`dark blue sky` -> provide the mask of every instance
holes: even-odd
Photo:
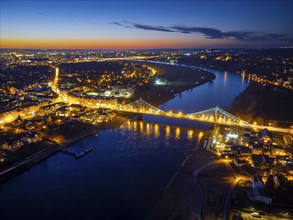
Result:
[[[35,1],[1,1],[1,47],[68,48],[140,48],[163,47],[267,47],[292,46],[293,28],[293,0],[272,0],[262,1],[258,0],[226,1],[169,1]]]

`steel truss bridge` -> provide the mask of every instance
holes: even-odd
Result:
[[[272,131],[289,133],[293,134],[293,129],[259,125],[251,124],[233,115],[217,106],[216,107],[193,113],[185,114],[181,112],[175,113],[171,111],[166,112],[160,109],[141,99],[140,99],[128,104],[119,104],[113,105],[97,104],[97,107],[105,107],[110,109],[114,111],[118,111],[134,113],[139,114],[145,114],[162,116],[174,118],[179,118],[204,122],[233,126],[246,127],[248,128],[261,129],[267,128]]]

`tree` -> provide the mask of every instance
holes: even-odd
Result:
[[[275,190],[274,187],[274,182],[273,175],[270,175],[267,180],[265,185],[265,189],[268,194],[269,192],[270,197],[271,196],[273,195]]]

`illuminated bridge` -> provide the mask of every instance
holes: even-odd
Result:
[[[283,128],[268,126],[266,126],[251,124],[233,115],[217,106],[216,107],[193,113],[185,114],[181,112],[175,113],[171,111],[166,112],[160,109],[141,99],[139,99],[129,104],[105,105],[99,107],[106,107],[111,109],[115,111],[129,112],[139,114],[145,114],[162,116],[174,118],[179,118],[204,122],[234,126],[254,128],[257,129],[262,129],[267,128],[272,131],[282,132],[289,133],[293,133],[293,130],[288,128]]]

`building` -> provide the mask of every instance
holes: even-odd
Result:
[[[258,168],[263,169],[267,168],[271,165],[271,161],[269,157],[266,155],[264,155],[252,154],[251,158],[252,164],[252,166]]]
[[[23,141],[29,144],[38,142],[38,141],[42,140],[41,135],[40,135],[36,132],[29,132],[27,133],[26,133],[22,139]]]
[[[258,133],[258,140],[261,145],[272,145],[273,141],[273,136],[272,132],[271,132],[267,129],[266,128],[262,130]]]
[[[247,165],[247,161],[245,159],[241,159],[237,157],[235,157],[235,160],[234,158],[233,163],[238,167],[242,167],[246,165]]]
[[[262,176],[257,175],[259,174],[255,174],[253,175],[252,176],[252,180],[253,186],[252,184],[253,189],[263,189],[264,187],[264,183],[261,177]]]

